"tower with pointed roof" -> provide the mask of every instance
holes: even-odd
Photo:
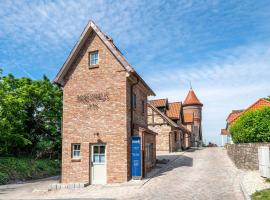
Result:
[[[186,126],[191,132],[191,146],[196,147],[202,144],[202,109],[203,105],[198,98],[195,93],[191,86],[190,89],[183,103],[183,118],[187,120],[184,120],[184,123]]]

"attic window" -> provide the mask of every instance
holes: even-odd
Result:
[[[89,65],[92,66],[98,65],[99,57],[98,51],[93,51],[95,52],[90,52],[89,55]]]

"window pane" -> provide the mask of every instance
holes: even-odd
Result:
[[[100,163],[104,163],[105,161],[105,155],[100,155]]]
[[[94,155],[93,159],[94,158],[93,162],[94,161],[95,163],[99,163],[99,155]]]
[[[80,155],[80,151],[75,151],[74,154],[75,152],[75,157],[79,157]]]
[[[94,152],[95,154],[99,153],[99,146],[94,146]]]
[[[90,64],[93,65],[98,64],[98,52],[94,52],[90,54]]]
[[[98,153],[102,154],[105,154],[105,146],[100,146],[100,152]]]

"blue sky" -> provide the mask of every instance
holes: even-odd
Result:
[[[220,129],[225,126],[225,120],[230,110],[245,108],[259,98],[270,95],[270,2],[265,0],[256,1],[230,0],[225,1],[211,0],[194,1],[190,0],[176,1],[158,0],[154,1],[150,0],[109,1],[105,0],[92,1],[88,0],[32,1],[22,1],[0,0],[0,67],[7,73],[12,73],[17,76],[26,76],[36,79],[42,78],[43,73],[52,79],[59,70],[81,33],[88,20],[93,19],[105,33],[113,38],[115,43],[121,50],[130,63],[153,89],[156,93],[158,98],[168,97],[170,101],[183,101],[188,91],[190,81],[200,100],[204,103],[203,114],[203,135],[206,141],[211,141],[220,144]]]

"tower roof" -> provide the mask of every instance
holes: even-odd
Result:
[[[199,105],[203,106],[204,105],[200,102],[192,88],[189,90],[189,91],[183,104],[184,106],[187,105]]]

